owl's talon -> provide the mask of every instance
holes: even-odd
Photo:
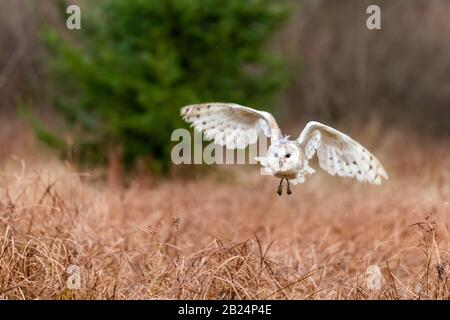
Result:
[[[288,195],[292,194],[291,188],[290,187],[289,180],[286,179],[287,183],[287,193]]]
[[[284,178],[283,177],[280,181],[280,183],[277,189],[277,192],[280,197],[282,194],[283,186],[283,182]]]

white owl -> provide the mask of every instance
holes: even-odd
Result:
[[[184,120],[192,124],[196,130],[204,133],[206,138],[212,140],[217,144],[224,145],[229,149],[242,148],[256,142],[257,134],[261,131],[272,140],[266,157],[257,157],[256,160],[260,162],[266,172],[281,179],[277,191],[281,196],[283,188],[283,181],[286,180],[288,194],[292,194],[289,181],[295,184],[304,183],[306,176],[313,174],[315,170],[309,166],[309,161],[317,154],[319,166],[329,174],[355,178],[359,181],[380,185],[384,179],[388,180],[388,175],[379,161],[366,149],[347,135],[335,129],[315,121],[309,122],[295,141],[283,136],[274,118],[270,113],[231,103],[205,103],[186,106],[181,109],[181,114]]]

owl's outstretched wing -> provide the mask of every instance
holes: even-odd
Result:
[[[204,132],[206,139],[213,140],[216,144],[223,145],[230,149],[238,148],[242,149],[256,142],[259,132],[262,131],[266,136],[271,138],[272,142],[278,140],[281,136],[279,128],[274,118],[270,113],[231,103],[204,103],[185,106],[181,110],[181,115],[185,121],[192,124],[197,131]]]
[[[323,169],[330,174],[339,176],[356,178],[359,182],[366,182],[372,184],[381,184],[383,178],[388,180],[388,175],[380,162],[366,149],[347,135],[335,129],[318,122],[311,121],[306,126],[297,140],[304,150],[306,158],[310,159],[317,153],[319,165]]]

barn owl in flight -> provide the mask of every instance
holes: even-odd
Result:
[[[276,192],[281,196],[285,180],[288,195],[292,193],[289,182],[295,185],[305,182],[305,177],[312,175],[315,171],[308,163],[317,153],[318,163],[321,168],[331,175],[355,178],[360,182],[380,185],[388,176],[381,163],[366,149],[347,135],[329,126],[313,121],[308,123],[297,139],[293,140],[283,136],[274,118],[270,113],[231,103],[206,103],[185,106],[181,110],[181,116],[199,132],[203,132],[206,138],[230,149],[242,149],[256,142],[257,134],[261,131],[272,140],[266,156],[256,158],[267,173],[281,179]]]

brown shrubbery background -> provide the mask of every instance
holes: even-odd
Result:
[[[143,174],[131,178],[128,187],[112,188],[103,182],[105,168],[85,170],[69,159],[61,159],[37,141],[27,123],[16,115],[17,100],[32,99],[39,114],[55,120],[46,101],[45,71],[40,61],[46,54],[39,42],[36,27],[43,17],[58,26],[53,2],[16,1],[0,2],[0,169],[0,299],[156,299],[231,299],[450,299],[449,287],[450,141],[450,82],[448,75],[450,64],[450,27],[446,14],[450,5],[449,1],[378,1],[382,8],[382,31],[369,31],[365,28],[366,4],[362,1],[304,1],[269,47],[285,56],[293,71],[294,82],[282,93],[276,115],[295,137],[306,121],[312,119],[324,121],[344,131],[373,151],[385,166],[391,179],[381,187],[362,185],[350,180],[331,177],[320,171],[305,184],[295,187],[291,196],[278,197],[275,192],[277,181],[270,177],[260,177],[257,169],[239,166],[224,166],[189,179],[174,175],[162,181]],[[366,284],[366,269],[373,264],[379,266],[383,275],[381,290],[370,290]],[[68,290],[66,268],[72,264],[81,266],[81,290]]]
[[[94,173],[81,173],[69,163],[64,163],[30,145],[26,155],[21,145],[9,147],[13,154],[21,155],[2,162],[0,211],[0,297],[22,299],[39,298],[62,299],[152,299],[157,298],[180,299],[325,299],[449,299],[450,294],[448,286],[450,185],[448,143],[426,143],[392,130],[382,143],[377,143],[366,133],[353,133],[356,137],[372,147],[385,164],[391,180],[381,187],[361,185],[350,180],[331,177],[323,173],[316,174],[308,183],[295,188],[292,196],[278,197],[275,192],[276,179],[268,177],[261,177],[256,169],[226,167],[204,178],[187,181],[172,179],[148,188],[144,178],[136,178],[131,186],[124,190],[111,189],[99,183]],[[378,265],[383,275],[380,290],[371,290],[366,286],[367,266]],[[66,268],[72,264],[81,266],[81,290],[68,290]]]

